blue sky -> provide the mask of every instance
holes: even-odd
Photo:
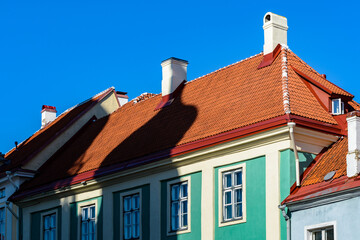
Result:
[[[78,0],[49,1],[1,0],[0,5],[0,79],[1,83],[0,106],[2,114],[0,121],[0,152],[6,152],[14,146],[14,141],[22,142],[40,128],[40,113],[42,104],[56,106],[59,113],[111,86],[121,91],[128,91],[130,100],[144,92],[159,93],[161,89],[161,61],[172,56],[188,60],[188,81],[217,69],[261,52],[263,47],[262,19],[265,13],[270,11],[287,17],[289,26],[288,35],[288,47],[319,72],[326,74],[329,80],[355,95],[355,100],[360,101],[360,87],[358,74],[360,49],[360,38],[358,10],[360,5],[357,1],[348,2],[314,1],[133,1],[82,1]]]

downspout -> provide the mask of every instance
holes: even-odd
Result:
[[[283,216],[285,219],[287,223],[287,240],[291,240],[291,223],[290,218],[287,214],[285,210],[286,206],[285,204],[283,205],[279,205],[278,207],[281,211]]]
[[[12,179],[11,176],[11,171],[6,171],[6,174],[8,179],[11,184],[15,187],[16,191],[19,189],[19,185],[18,187]]]
[[[295,157],[295,161],[296,175],[296,186],[299,187],[300,185],[300,171],[299,162],[299,158],[296,146],[294,134],[294,130],[296,123],[294,122],[288,122],[288,123],[290,134],[291,139],[294,153]]]

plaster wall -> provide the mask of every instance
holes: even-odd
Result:
[[[306,234],[306,227],[309,227],[324,223],[334,222],[335,240],[348,239],[358,239],[360,235],[359,221],[358,215],[360,211],[360,197],[357,197],[338,202],[328,204],[303,210],[296,211],[291,213],[291,230],[292,240],[308,240]]]

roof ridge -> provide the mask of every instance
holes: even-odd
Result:
[[[293,54],[295,58],[299,61],[307,68],[312,72],[317,75],[317,76],[322,78],[324,80],[337,88],[338,88],[343,91],[352,96],[353,96],[353,95],[342,88],[338,86],[322,76],[322,75],[313,68],[298,56],[294,52],[289,49],[289,51]],[[319,82],[314,79],[315,81],[319,83]]]
[[[282,44],[281,47],[281,58],[282,64],[281,62],[282,76],[282,84],[283,98],[284,110],[285,114],[287,114],[291,113],[290,102],[290,98],[288,80],[289,82],[288,73],[288,66],[287,51],[288,47],[287,46]]]
[[[218,69],[214,71],[203,75],[187,82],[184,84],[188,84],[193,82],[201,78],[203,78],[210,75],[226,69],[231,67],[235,65],[246,61],[256,57],[262,54],[264,52],[261,52],[259,53],[244,59],[231,64]]]

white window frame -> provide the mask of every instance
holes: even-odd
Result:
[[[176,235],[187,233],[191,232],[191,176],[187,176],[185,177],[181,177],[167,182],[167,202],[166,200],[167,208],[167,236]],[[188,225],[186,229],[180,229],[176,231],[172,231],[171,228],[171,187],[172,185],[181,183],[183,182],[187,182],[188,187],[187,192],[188,190],[188,195],[187,199],[188,203],[188,209],[187,207],[188,213],[187,212],[188,221]]]
[[[55,234],[56,238],[54,239],[58,239],[58,228],[59,224],[58,213],[58,209],[52,209],[54,210],[45,211],[47,212],[42,212],[40,215],[41,218],[40,223],[41,229],[40,240],[43,240],[44,238],[44,218],[45,216],[55,214],[56,216],[56,229]]]
[[[120,240],[124,240],[124,225],[123,202],[124,197],[131,195],[138,194],[139,194],[139,210],[140,214],[139,221],[140,222],[139,229],[140,233],[139,234],[139,238],[137,239],[141,240],[142,238],[142,190],[140,187],[139,189],[135,189],[133,190],[120,193]]]
[[[334,231],[334,240],[337,240],[337,226],[336,221],[331,221],[333,222],[327,222],[319,224],[309,226],[305,226],[304,233],[304,240],[312,240],[312,233],[315,231],[321,230],[325,230],[332,227]],[[324,239],[324,236],[323,237]]]
[[[82,229],[81,225],[82,221],[82,208],[94,205],[95,207],[95,240],[97,240],[97,236],[98,232],[97,230],[98,224],[98,204],[96,199],[92,200],[88,200],[90,201],[85,200],[84,202],[77,203],[78,207],[78,234],[79,240],[81,240]]]
[[[344,114],[344,102],[341,101],[341,98],[336,98],[338,99],[332,99],[332,114],[335,115],[339,115]],[[334,104],[336,100],[337,101],[338,101],[340,109],[340,112],[335,113],[334,109],[335,110]]]
[[[4,234],[3,232],[4,236],[4,238],[5,240],[7,236],[6,235],[6,231],[7,223],[6,225],[7,219],[6,221],[7,215],[6,206],[4,205],[0,207],[0,209],[3,209],[4,211],[4,217],[3,221],[4,227]],[[0,233],[1,235],[1,231]]]
[[[238,224],[246,222],[246,164],[244,163],[240,163],[242,164],[238,164],[231,166],[227,167],[223,167],[218,170],[218,226],[221,227]],[[242,210],[243,216],[240,218],[224,221],[223,217],[224,215],[224,210],[223,212],[224,207],[223,205],[224,201],[223,192],[223,174],[227,172],[236,171],[241,169],[242,173]]]

